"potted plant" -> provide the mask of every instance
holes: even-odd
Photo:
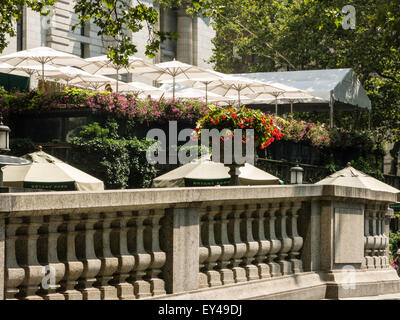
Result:
[[[218,147],[223,150],[224,143],[230,140],[238,139],[242,139],[242,151],[245,150],[245,146],[252,138],[254,141],[254,147],[264,149],[268,147],[272,143],[282,138],[283,134],[280,128],[274,120],[273,116],[264,113],[259,110],[250,109],[244,106],[240,109],[235,107],[223,108],[214,106],[210,106],[205,116],[199,120],[195,129],[197,133],[197,139],[201,138],[201,132],[205,129],[217,129],[221,132],[226,132],[221,138],[219,146],[211,146]],[[242,166],[235,162],[235,155],[232,153],[232,163],[229,163],[231,178],[231,185],[238,185],[237,168]],[[234,135],[234,129],[242,129],[242,136],[238,137]],[[252,129],[252,135],[246,136],[246,129]],[[221,162],[227,164],[224,157],[220,157]],[[225,153],[220,151],[220,155]]]

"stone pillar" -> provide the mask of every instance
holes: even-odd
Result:
[[[298,216],[299,222],[299,234],[303,237],[304,243],[301,256],[302,260],[303,270],[306,271],[316,271],[320,270],[320,254],[321,232],[321,221],[320,200],[313,200],[309,203],[303,203],[302,209],[302,213]]]
[[[5,259],[5,219],[2,217],[0,217],[0,300],[5,300],[5,296],[4,292],[5,288],[4,287],[4,283]]]
[[[320,258],[320,269],[323,271],[328,271],[332,269],[333,265],[333,215],[332,210],[333,210],[332,206],[331,201],[321,201],[320,204],[320,250],[319,254]]]
[[[192,17],[188,16],[184,8],[180,8],[178,11],[177,26],[177,32],[179,36],[177,43],[177,60],[189,64],[193,64],[193,53],[192,49],[193,45],[193,24]]]
[[[199,236],[200,208],[196,206],[188,208],[173,208],[166,210],[166,215],[162,225],[162,237],[161,248],[166,254],[166,262],[163,268],[166,289],[167,293],[175,293],[189,291],[198,289],[199,257]]]

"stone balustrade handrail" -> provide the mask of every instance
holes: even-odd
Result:
[[[258,186],[117,190],[97,192],[45,192],[0,194],[0,299],[76,299],[80,300],[107,299],[188,299],[305,298],[334,298],[395,292],[400,289],[400,280],[388,262],[388,240],[389,220],[394,211],[387,206],[398,201],[398,194],[351,187],[327,185],[285,185],[281,186]],[[53,284],[47,285],[48,270],[53,272]],[[353,272],[354,287],[348,285],[349,271]]]
[[[256,186],[222,187],[180,188],[178,192],[177,188],[153,189],[109,190],[98,192],[45,192],[0,194],[0,217],[34,215],[89,213],[94,212],[108,212],[117,210],[133,210],[149,208],[161,208],[183,206],[188,206],[192,203],[218,204],[228,201],[232,204],[253,200],[267,200],[304,199],[310,200],[319,198],[330,199],[353,199],[360,202],[373,201],[388,203],[394,203],[398,201],[398,195],[387,192],[381,192],[365,189],[341,186],[323,185],[285,185],[281,186]]]

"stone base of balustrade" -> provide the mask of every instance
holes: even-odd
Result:
[[[201,289],[185,293],[173,294],[157,297],[153,297],[153,299],[169,299],[174,300],[178,299],[189,300],[225,300],[268,299],[323,299],[325,296],[326,286],[319,274],[312,272],[295,275],[291,275],[265,279],[237,283],[228,285],[224,285],[212,288]]]
[[[400,292],[400,279],[394,269],[382,269],[376,271],[356,270],[354,278],[354,287],[349,280],[349,273],[340,271],[333,273],[306,272],[261,280],[257,280],[238,283],[210,288],[206,288],[178,294],[172,294],[156,297],[150,299],[193,300],[297,300],[342,299],[341,298],[373,296]]]
[[[395,270],[391,268],[388,269],[366,270],[358,270],[354,273],[340,272],[342,271],[333,272],[323,275],[323,277],[326,281],[327,287],[326,299],[337,299],[355,297],[375,296],[400,292],[400,279]]]

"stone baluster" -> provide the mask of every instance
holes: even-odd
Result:
[[[47,300],[66,300],[63,294],[59,293],[60,289],[61,289],[60,282],[65,275],[66,269],[66,265],[59,260],[58,249],[58,240],[62,234],[59,232],[59,228],[63,221],[61,216],[46,216],[45,220],[47,223],[44,238],[46,242],[43,249],[45,254],[44,261],[41,263],[46,266],[47,276],[49,281],[47,283],[48,289],[44,288],[46,293],[45,292],[44,299]],[[43,282],[42,285],[43,288]]]
[[[300,273],[303,271],[301,258],[299,258],[300,254],[300,250],[303,245],[303,239],[298,233],[297,224],[298,218],[298,214],[301,209],[302,203],[300,202],[293,202],[289,214],[289,218],[290,220],[289,225],[289,229],[288,227],[290,237],[292,240],[292,245],[289,254],[291,266],[293,273]]]
[[[146,271],[151,263],[151,255],[145,251],[144,244],[144,220],[149,216],[149,209],[144,211],[140,211],[135,213],[134,221],[135,231],[133,247],[131,251],[134,254],[136,263],[133,271],[130,278],[133,282],[135,298],[139,299],[145,297],[151,296],[150,283],[144,280],[144,276],[146,275]]]
[[[265,263],[267,255],[271,248],[271,244],[269,240],[266,239],[265,234],[266,234],[265,229],[265,214],[267,210],[267,206],[261,203],[253,213],[253,224],[254,238],[258,243],[258,250],[256,254],[255,259],[258,270],[259,279],[263,279],[271,277],[269,265]]]
[[[22,261],[16,257],[21,255],[21,250],[18,250],[17,241],[20,242],[22,241],[21,236],[17,235],[18,229],[22,226],[23,220],[22,218],[7,218],[6,221],[6,259],[5,282],[5,300],[17,300],[20,296],[20,291],[19,287],[24,280],[25,276],[25,269],[19,265],[19,261]]]
[[[381,244],[380,252],[381,262],[381,266],[382,268],[386,268],[389,264],[388,253],[389,239],[387,235],[385,233],[385,215],[388,207],[382,206],[380,211],[379,222],[379,232],[381,236],[382,241]]]
[[[374,246],[374,239],[372,231],[372,210],[370,206],[365,207],[365,241],[365,262],[367,269],[371,269],[374,268],[374,261],[372,255],[372,250]]]
[[[255,241],[253,235],[253,214],[257,208],[257,204],[252,204],[246,206],[245,212],[241,216],[242,218],[240,228],[240,232],[242,241],[246,244],[246,251],[242,261],[242,265],[246,271],[247,280],[250,281],[254,280],[259,279],[258,267],[254,263],[255,257],[259,249],[259,245],[258,241]]]
[[[216,240],[218,245],[220,245],[222,253],[217,261],[217,265],[221,276],[221,281],[223,285],[230,284],[234,283],[233,271],[229,267],[230,260],[233,256],[235,252],[234,246],[229,242],[228,235],[228,214],[230,214],[232,210],[232,206],[223,206],[218,216],[216,232]]]
[[[96,277],[101,269],[101,261],[95,254],[95,236],[96,231],[94,227],[99,221],[99,214],[92,213],[89,220],[86,214],[82,216],[83,220],[77,227],[78,234],[76,247],[78,258],[83,262],[84,268],[80,278],[78,280],[78,289],[82,292],[84,300],[101,300],[101,291],[93,285],[96,281]]]
[[[112,223],[116,218],[117,213],[108,213],[106,214],[102,213],[101,216],[102,222],[100,222],[100,228],[95,234],[95,250],[96,256],[100,259],[101,263],[101,267],[99,272],[96,277],[97,281],[94,285],[100,290],[102,300],[118,300],[117,288],[109,283],[113,278],[114,273],[118,271],[118,258],[112,254],[111,249],[111,235],[112,229],[111,227]]]
[[[45,275],[45,270],[44,266],[40,265],[38,261],[37,250],[39,235],[38,231],[41,226],[43,221],[43,217],[31,217],[29,218],[24,218],[24,222],[27,226],[26,231],[25,241],[23,241],[23,255],[24,257],[23,266],[25,270],[25,278],[22,284],[22,289],[21,290],[25,300],[43,300],[43,298],[36,294],[40,287],[41,283]]]
[[[372,215],[372,234],[374,238],[374,243],[372,251],[374,267],[376,268],[380,268],[381,267],[380,263],[381,263],[379,255],[379,249],[381,245],[382,240],[378,233],[378,209],[375,205],[374,208],[371,213]]]
[[[219,286],[222,285],[220,273],[214,269],[217,265],[217,262],[222,253],[222,249],[221,246],[217,245],[215,239],[215,228],[216,220],[215,222],[216,215],[220,213],[221,207],[210,207],[207,213],[205,233],[205,243],[207,247],[209,253],[207,259],[205,263],[207,279],[208,279],[208,285],[211,287]]]
[[[246,243],[242,242],[240,236],[240,224],[241,220],[240,216],[245,210],[245,205],[236,205],[232,211],[228,225],[228,237],[230,241],[234,247],[234,253],[230,261],[231,262],[232,270],[234,275],[234,279],[236,283],[247,281],[246,274],[246,270],[241,266],[243,258],[247,250]]]
[[[147,276],[149,279],[151,292],[153,296],[166,294],[165,286],[165,282],[160,276],[161,272],[161,268],[165,265],[166,259],[166,253],[161,250],[160,245],[160,227],[161,229],[160,221],[165,215],[165,209],[156,209],[152,211],[150,217],[150,222],[146,234],[147,235],[145,243],[148,243],[147,248],[150,253],[151,259],[151,263],[149,267],[148,266]]]
[[[116,234],[117,241],[113,242],[112,250],[114,255],[118,257],[118,268],[116,273],[112,282],[117,289],[117,293],[118,297],[122,300],[130,300],[135,298],[133,291],[133,285],[126,280],[130,277],[130,272],[134,269],[135,263],[135,259],[134,255],[129,252],[128,247],[128,235],[129,227],[127,226],[128,222],[132,217],[132,212],[118,212],[119,224],[117,235]]]
[[[267,234],[267,239],[270,240],[271,246],[271,250],[269,251],[267,261],[271,272],[271,276],[274,277],[281,276],[282,274],[280,270],[280,265],[274,261],[278,257],[277,254],[281,248],[281,241],[277,238],[275,233],[276,223],[275,224],[276,218],[276,214],[279,210],[279,203],[273,203],[269,208],[267,215],[267,221],[266,219],[267,227],[266,226]]]
[[[282,245],[279,252],[278,251],[279,257],[279,262],[281,269],[282,275],[288,275],[293,273],[290,262],[285,259],[288,257],[288,253],[292,246],[293,241],[287,234],[287,229],[288,231],[287,225],[288,213],[290,210],[290,202],[281,203],[279,211],[277,222],[277,231],[278,239],[280,239]]]
[[[206,241],[204,240],[207,236],[206,231],[208,226],[207,217],[208,213],[205,208],[201,208],[200,217],[200,224],[199,229],[200,227],[199,240],[199,288],[206,288],[210,285],[208,285],[208,280],[206,272],[207,270],[205,266],[205,262],[208,258],[209,254],[209,249],[205,246]]]
[[[65,215],[64,218],[64,224],[59,228],[62,233],[60,239],[60,261],[64,263],[65,267],[65,274],[60,283],[60,291],[64,296],[66,300],[82,300],[83,296],[81,292],[75,289],[78,283],[78,281],[84,269],[83,262],[78,260],[76,253],[76,248],[75,244],[78,233],[76,230],[76,226],[80,223],[80,219],[72,219],[71,216]]]

